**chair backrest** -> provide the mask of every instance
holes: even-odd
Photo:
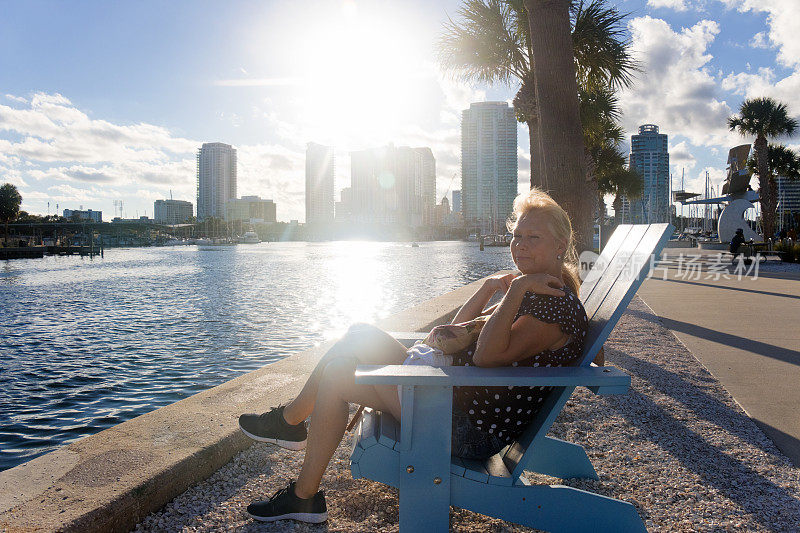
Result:
[[[645,225],[619,225],[581,286],[580,297],[589,319],[589,327],[580,366],[589,366],[632,299],[651,267],[651,257],[657,257],[674,229],[669,223]],[[528,463],[529,455],[535,452],[536,439],[543,439],[575,387],[559,387],[548,396],[537,417],[518,440],[506,448],[503,459],[514,480],[520,476]]]

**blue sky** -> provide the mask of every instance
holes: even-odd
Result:
[[[447,15],[456,16],[459,1],[355,1],[106,2],[0,1],[0,180],[15,183],[23,195],[23,209],[42,214],[80,206],[103,210],[105,219],[113,217],[113,200],[122,200],[126,216],[152,215],[153,200],[170,196],[195,202],[195,152],[202,142],[220,141],[232,144],[239,150],[239,192],[276,200],[279,220],[303,219],[304,149],[308,141],[335,145],[337,191],[349,184],[349,151],[387,143],[431,147],[437,160],[438,192],[443,195],[459,165],[459,112],[473,101],[512,99],[517,87],[468,86],[441,74],[432,49]],[[785,102],[794,116],[800,117],[800,0],[619,0],[615,2],[626,13],[634,51],[644,68],[634,87],[621,93],[624,125],[630,136],[641,123],[656,123],[669,137],[672,171],[678,178],[685,169],[687,189],[702,190],[702,177],[707,170],[716,186],[723,180],[728,147],[748,141],[726,131],[725,120],[745,97],[771,95]],[[527,183],[529,162],[527,130],[519,126],[520,187]]]

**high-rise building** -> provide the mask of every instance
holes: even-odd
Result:
[[[416,227],[426,223],[425,217],[427,212],[431,216],[435,201],[435,160],[431,151],[425,148],[396,147],[390,144],[390,146],[351,152],[351,187],[349,193],[349,199],[351,218],[355,221],[365,223],[395,224],[403,226]]]
[[[197,217],[199,221],[211,217],[224,218],[227,201],[237,197],[237,150],[230,145],[222,143],[204,143],[197,154]]]
[[[333,147],[325,146],[314,143],[308,143],[306,153],[305,180],[305,187],[306,223],[328,223],[333,222],[334,216],[334,154]]]
[[[63,216],[68,219],[87,220],[98,223],[102,222],[102,211],[98,211],[90,209],[84,211],[82,208],[78,210],[63,209]]]
[[[243,196],[242,198],[229,200],[226,205],[225,221],[243,221],[253,223],[276,223],[276,204],[270,199],[262,199],[258,196]]]
[[[462,211],[466,224],[471,228],[476,228],[484,234],[495,233],[505,233],[505,223],[512,211],[517,191],[518,168],[517,157],[517,124],[513,109],[505,102],[482,102],[470,104],[470,108],[462,111],[461,136],[461,147]]]
[[[431,149],[428,147],[421,147],[415,149],[420,155],[422,159],[421,178],[421,197],[423,213],[423,224],[428,225],[435,223],[434,216],[434,210],[436,206],[436,162]]]
[[[156,200],[154,203],[154,219],[157,223],[174,225],[184,223],[193,216],[193,205],[191,202],[180,200],[164,199],[166,200]]]
[[[462,210],[462,199],[460,190],[452,190],[452,212],[456,213],[460,213]]]
[[[783,215],[784,217],[790,214],[792,215],[800,213],[800,180],[786,178],[780,176],[776,178],[778,189],[777,207],[779,216]]]
[[[646,124],[639,127],[639,134],[631,136],[630,167],[636,169],[643,178],[644,184],[642,197],[631,203],[631,222],[646,223],[658,223],[669,222],[669,168],[668,135],[659,133],[658,125]]]

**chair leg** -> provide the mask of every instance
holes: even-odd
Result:
[[[452,475],[452,505],[526,526],[552,532],[583,532],[592,533],[617,532],[646,533],[646,529],[634,506],[629,503],[565,486],[527,485],[508,486],[492,485]]]
[[[551,437],[544,437],[533,444],[535,452],[524,469],[564,479],[575,478],[600,479],[582,446]]]

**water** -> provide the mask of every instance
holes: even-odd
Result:
[[[0,470],[7,469],[62,445],[176,401],[338,335],[355,321],[372,322],[512,265],[507,248],[488,248],[481,253],[475,243],[451,242],[420,243],[417,249],[406,243],[338,242],[334,243],[265,243],[247,246],[200,248],[196,247],[112,249],[103,258],[55,257],[0,262]]]

